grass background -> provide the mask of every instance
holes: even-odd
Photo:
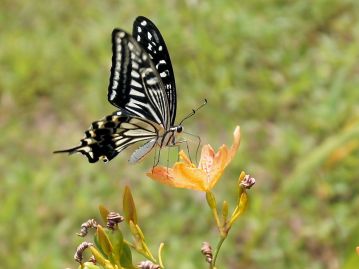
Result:
[[[90,164],[80,156],[54,156],[51,151],[76,145],[90,123],[115,110],[106,100],[111,54],[110,33],[115,26],[131,32],[135,16],[144,15],[153,20],[162,32],[170,52],[175,71],[178,93],[178,120],[207,97],[209,104],[194,117],[186,122],[185,129],[201,136],[203,141],[216,147],[231,142],[231,134],[237,124],[241,124],[242,140],[240,151],[215,190],[218,200],[226,199],[233,205],[236,198],[233,188],[241,169],[257,178],[257,184],[250,192],[251,204],[246,214],[233,228],[218,263],[219,268],[358,268],[359,260],[354,248],[359,244],[359,183],[359,2],[355,0],[280,1],[276,0],[228,1],[204,1],[198,0],[176,1],[37,1],[1,0],[0,6],[0,259],[2,268],[61,268],[77,266],[71,257],[81,240],[75,236],[81,223],[91,217],[98,217],[97,204],[103,204],[112,210],[120,210],[122,192],[126,184],[131,187],[139,210],[139,216],[150,246],[155,253],[160,241],[165,241],[165,263],[168,268],[207,268],[199,251],[202,241],[208,240],[215,246],[217,235],[202,194],[190,191],[171,189],[149,180],[144,174],[151,166],[152,160],[133,166],[127,165],[128,151],[107,164]]]

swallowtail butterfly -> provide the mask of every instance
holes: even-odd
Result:
[[[145,143],[133,152],[129,160],[130,164],[140,160],[156,146],[162,147],[176,145],[176,136],[184,130],[181,124],[175,126],[176,110],[176,88],[174,75],[168,50],[162,36],[156,26],[147,18],[140,16],[134,21],[132,36],[121,29],[114,29],[112,33],[112,64],[108,92],[108,101],[119,109],[119,110],[101,120],[93,122],[91,126],[85,133],[80,145],[66,150],[55,151],[55,153],[83,153],[91,164],[101,159],[105,162],[109,161],[129,146],[138,142]]]

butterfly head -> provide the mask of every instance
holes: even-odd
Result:
[[[174,134],[178,134],[183,132],[183,128],[184,129],[182,125],[176,125],[178,126],[174,126],[170,128],[169,132]]]

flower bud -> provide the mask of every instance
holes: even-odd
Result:
[[[206,195],[207,202],[211,209],[217,208],[216,207],[216,201],[214,196],[212,192],[208,191],[207,190]]]
[[[203,242],[202,245],[201,251],[203,255],[204,255],[207,262],[207,263],[211,264],[213,259],[213,254],[212,249],[209,243],[207,242]]]
[[[88,234],[88,230],[91,228],[96,228],[97,226],[97,222],[93,219],[89,219],[89,220],[85,222],[81,225],[81,229],[79,233],[77,233],[77,235],[83,237],[87,235]]]
[[[84,242],[82,243],[77,247],[74,257],[75,261],[76,261],[81,264],[82,264],[83,257],[83,253],[88,247],[93,246],[93,244],[88,242]]]
[[[153,262],[146,260],[148,261],[143,261],[139,263],[137,267],[141,269],[160,269],[160,266],[156,264],[152,263]]]
[[[256,181],[255,178],[254,178],[247,174],[247,176],[246,174],[244,178],[240,183],[240,185],[244,187],[245,189],[249,189],[254,185]]]
[[[114,230],[116,226],[124,220],[124,217],[119,214],[120,213],[113,212],[109,212],[107,216],[107,222],[106,227],[110,229],[110,230]]]
[[[89,259],[89,263],[90,262],[94,264],[98,263],[96,262],[96,258],[92,255]]]

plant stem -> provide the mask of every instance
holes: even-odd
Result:
[[[155,262],[156,263],[157,263],[156,259],[155,259],[149,249],[144,241],[143,240],[142,245],[143,249],[145,250],[147,254],[151,259],[151,261]]]
[[[128,246],[132,248],[140,254],[152,262],[156,264],[157,264],[157,261],[153,256],[149,250],[146,244],[144,242],[142,245],[142,249],[137,247],[137,246],[131,243],[126,240],[123,241],[128,245]],[[162,269],[164,268],[161,264],[160,267]],[[146,251],[143,251],[144,250]]]
[[[222,245],[227,236],[227,233],[225,236],[221,236],[221,238],[217,245],[215,253],[211,267],[211,268],[215,269],[215,266],[218,255]]]
[[[164,245],[164,243],[162,242],[159,247],[158,252],[158,254],[159,264],[161,268],[164,268],[162,257],[162,252]]]
[[[124,243],[128,245],[130,247],[136,250],[136,246],[130,242],[126,240],[124,240]]]
[[[212,208],[212,212],[217,226],[220,232],[221,232],[221,226],[218,214],[217,208]]]

